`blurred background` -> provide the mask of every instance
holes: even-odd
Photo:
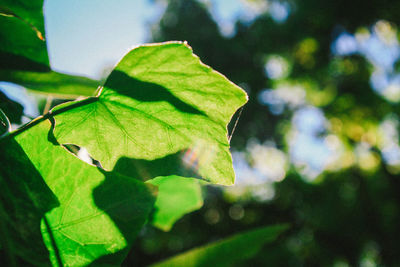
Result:
[[[124,264],[128,266],[143,266],[186,250],[247,229],[277,223],[291,223],[291,229],[275,243],[266,247],[247,263],[251,266],[400,266],[399,242],[400,238],[400,149],[399,141],[400,89],[400,53],[398,25],[400,25],[400,1],[380,0],[349,1],[287,0],[132,0],[109,1],[103,0],[69,1],[54,0],[45,2],[46,35],[51,65],[54,70],[104,80],[121,57],[133,47],[142,43],[175,40],[186,40],[203,62],[220,72],[248,92],[250,99],[240,116],[236,115],[230,128],[238,121],[231,143],[237,183],[231,187],[206,186],[203,191],[205,200],[204,207],[180,219],[169,233],[149,226],[144,229]],[[15,127],[44,112],[46,100],[15,85],[0,83],[1,99],[10,103],[9,108],[19,111],[20,116],[11,119]]]

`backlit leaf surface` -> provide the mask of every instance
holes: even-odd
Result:
[[[141,46],[129,52],[120,62],[109,76],[99,97],[87,104],[83,104],[78,107],[73,102],[57,107],[53,111],[72,105],[76,107],[56,116],[55,136],[60,143],[68,143],[87,148],[92,157],[99,161],[105,169],[112,170],[121,157],[144,160],[151,160],[163,158],[173,154],[179,154],[180,163],[185,168],[192,170],[205,180],[215,183],[229,185],[235,181],[227,134],[227,125],[236,110],[247,102],[247,97],[244,91],[232,83],[223,76],[202,63],[187,44],[179,42],[166,43]]]
[[[49,254],[43,241],[40,230],[40,222],[46,212],[59,205],[57,198],[48,187],[24,151],[14,138],[10,138],[5,142],[0,142],[1,151],[0,156],[0,185],[1,189],[0,200],[0,224],[1,238],[0,242],[5,253],[8,257],[1,265],[8,266],[17,265],[17,258],[21,258],[37,266],[46,266],[50,265]]]
[[[16,169],[15,175],[5,167],[2,168],[2,182],[9,187],[10,194],[15,191],[16,195],[26,196],[26,198],[9,203],[3,200],[3,206],[9,209],[7,213],[13,230],[12,222],[17,217],[22,225],[13,232],[26,232],[26,234],[11,238],[11,243],[23,248],[31,246],[37,250],[41,247],[34,244],[42,244],[37,233],[42,232],[44,243],[50,253],[50,259],[53,265],[80,266],[91,264],[106,264],[117,265],[121,263],[135,237],[147,218],[154,204],[153,188],[138,180],[115,173],[106,172],[85,163],[68,152],[60,146],[52,144],[49,121],[44,121],[15,136],[15,140],[22,149],[25,156],[25,161],[19,162],[20,156],[15,156],[14,160],[6,158],[4,162],[15,165],[12,170]],[[23,227],[32,218],[32,227]],[[47,196],[54,201],[39,201]],[[23,171],[29,171],[26,166],[31,166],[32,175]],[[3,156],[14,152],[10,149]],[[35,249],[30,253],[35,255]],[[47,255],[42,253],[37,255]]]
[[[152,217],[151,223],[155,226],[165,231],[169,231],[175,222],[185,214],[201,208],[203,204],[203,201],[200,182],[198,179],[175,176],[170,176],[166,177],[157,177],[147,182],[158,187],[158,193],[156,202],[154,208],[154,213]]]

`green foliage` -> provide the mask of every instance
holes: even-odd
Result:
[[[2,142],[4,148],[1,161],[13,165],[10,167],[3,164],[1,170],[3,187],[6,193],[2,204],[8,216],[4,218],[7,223],[5,227],[7,232],[15,234],[5,241],[13,248],[10,253],[16,253],[24,259],[35,264],[40,263],[35,257],[41,257],[41,264],[47,262],[44,251],[33,251],[31,247],[44,250],[42,246],[32,244],[42,244],[41,230],[45,245],[49,251],[52,264],[56,266],[61,263],[70,266],[80,266],[88,264],[95,260],[101,261],[99,257],[125,250],[133,240],[151,211],[154,202],[153,189],[135,179],[117,174],[106,172],[85,163],[66,151],[61,147],[50,142],[48,138],[51,125],[49,121],[45,120],[19,134],[14,138],[10,137]],[[111,263],[122,262],[124,253],[114,259]],[[30,144],[35,139],[35,145]],[[13,200],[18,196],[18,201]],[[104,259],[106,263],[110,260]]]
[[[174,176],[169,176],[165,177],[157,177],[147,182],[158,187],[159,191],[154,208],[154,213],[152,217],[151,223],[155,226],[165,231],[169,231],[175,222],[185,214],[201,208],[203,204],[203,201],[200,183],[199,179]]]
[[[183,247],[189,247],[194,238],[198,243],[204,235],[215,235],[214,229],[236,229],[252,219],[252,225],[278,220],[295,222],[293,229],[281,245],[254,258],[248,266],[281,266],[283,258],[287,266],[398,266],[400,262],[398,254],[399,226],[400,222],[399,143],[398,53],[399,49],[399,32],[400,18],[397,11],[400,5],[398,1],[367,0],[362,2],[341,0],[241,1],[250,4],[258,15],[251,21],[238,19],[229,38],[222,35],[215,20],[215,10],[201,1],[187,0],[170,0],[163,17],[154,27],[153,41],[160,42],[172,39],[186,39],[202,59],[238,84],[248,86],[249,102],[245,107],[230,145],[243,155],[253,173],[237,173],[242,182],[252,181],[254,172],[278,168],[277,163],[268,169],[265,161],[260,165],[262,154],[251,149],[254,142],[260,147],[272,147],[280,152],[291,165],[283,169],[286,178],[278,182],[270,182],[247,189],[241,188],[245,193],[244,218],[238,221],[229,218],[225,210],[232,205],[232,198],[219,197],[213,200],[212,208],[218,209],[221,220],[210,226],[204,218],[208,210],[188,216],[175,232],[155,238],[155,242],[172,238],[184,238],[187,232],[195,233],[190,240],[181,242]],[[314,141],[309,146],[304,132],[299,132],[299,128],[298,113],[310,107],[324,115],[326,127],[316,134]],[[266,76],[266,62],[272,55],[285,59],[289,73],[276,79]],[[329,147],[331,158],[321,169],[317,177],[307,177],[307,171],[323,157],[311,147],[316,143]],[[277,22],[272,15],[276,3],[287,5],[289,17],[285,20]],[[252,197],[263,186],[275,192],[274,197],[263,203]],[[154,258],[165,250],[173,253],[166,242],[152,254]],[[334,53],[339,35],[341,48],[357,51],[345,53]],[[299,154],[309,154],[311,159],[297,158],[293,145],[301,147]],[[148,251],[143,240],[136,252]],[[313,116],[305,124],[314,123]],[[394,68],[390,65],[396,60]]]
[[[169,155],[190,150],[197,154],[197,163],[190,167],[204,179],[210,182],[229,185],[234,183],[234,175],[227,136],[227,124],[235,111],[247,101],[244,91],[230,82],[224,77],[201,63],[186,44],[179,42],[172,42],[138,47],[127,54],[111,73],[98,97],[94,98],[87,104],[81,101],[68,103],[53,110],[72,108],[55,116],[56,125],[55,136],[60,143],[76,145],[87,148],[91,156],[100,162],[105,169],[112,170],[122,157],[145,160],[151,160],[163,158]],[[155,177],[149,176],[141,179],[151,179]]]
[[[20,71],[0,70],[0,80],[17,84],[25,87],[25,88],[34,92],[51,95],[58,98],[67,99],[74,99],[80,96],[93,96],[99,84],[99,82],[85,77],[73,76],[52,71],[46,72]]]
[[[189,267],[194,266],[198,267],[203,266],[235,266],[239,263],[254,256],[259,251],[263,245],[273,242],[280,234],[289,227],[286,225],[277,225],[275,226],[263,227],[246,232],[237,234],[222,240],[211,243],[205,246],[199,247],[173,257],[164,261],[151,265],[155,267],[182,266]]]
[[[0,155],[0,182],[2,190],[1,199],[1,228],[2,236],[1,241],[2,247],[7,255],[9,265],[15,265],[17,261],[16,257],[20,257],[27,260],[31,263],[37,265],[49,265],[48,252],[43,241],[40,230],[40,223],[45,213],[58,205],[58,201],[46,184],[42,177],[24,151],[14,138],[10,138],[7,142],[1,142],[2,153]]]
[[[0,80],[15,83],[41,94],[70,99],[83,95],[87,98],[62,104],[13,132],[8,132],[10,123],[6,115],[0,111],[1,136],[0,141],[0,184],[2,191],[0,198],[0,218],[1,248],[9,266],[32,264],[36,266],[87,266],[120,265],[128,253],[136,237],[147,222],[165,231],[169,231],[175,222],[185,214],[200,208],[203,204],[201,185],[207,182],[224,185],[232,185],[235,178],[229,146],[227,126],[235,112],[248,101],[246,93],[222,75],[203,64],[185,42],[169,42],[141,46],[129,52],[120,62],[94,96],[99,83],[89,79],[50,71],[44,35],[42,8],[43,1],[1,1],[0,3],[0,40],[3,44],[0,50]],[[282,225],[257,229],[184,253],[160,265],[191,263],[195,266],[228,265],[255,255],[264,244],[274,241],[287,227]],[[84,162],[72,153],[69,145],[87,148],[94,164]],[[15,112],[2,102],[1,108],[17,115],[11,121],[18,121],[21,112]]]
[[[83,266],[92,263],[121,264],[133,240],[149,215],[154,203],[151,191],[142,180],[154,179],[153,175],[125,176],[133,166],[140,169],[140,161],[126,163],[121,171],[109,172],[87,164],[67,152],[57,142],[72,144],[87,147],[94,157],[107,169],[111,169],[121,157],[131,157],[148,161],[174,154],[184,149],[196,151],[196,145],[203,142],[210,147],[216,147],[216,159],[199,159],[197,171],[210,181],[231,184],[234,178],[227,136],[226,124],[236,109],[246,101],[245,94],[219,74],[199,63],[184,43],[170,43],[138,48],[141,52],[137,60],[134,49],[111,74],[99,96],[61,105],[53,109],[51,113],[34,121],[26,127],[8,135],[1,141],[6,144],[2,161],[10,163],[12,168],[2,163],[2,182],[9,187],[10,194],[4,201],[5,231],[13,234],[4,241],[10,246],[10,258],[14,257],[14,248],[18,251],[16,255],[34,264],[46,264],[45,245],[50,253],[50,260],[53,265]],[[149,182],[159,186],[160,192],[152,223],[167,231],[176,220],[184,214],[200,207],[202,200],[198,180],[169,176],[155,179]],[[196,91],[197,87],[191,87],[190,79],[181,82],[178,92],[174,95],[159,85],[130,78],[126,80],[120,66],[135,66],[138,60],[150,59],[153,54],[167,64],[169,80],[164,78],[171,87],[184,75],[198,82],[196,86],[201,86],[200,81],[207,82],[207,74],[215,87],[208,86],[213,93]],[[179,64],[194,58],[179,71],[170,67],[170,54],[184,53]],[[196,97],[203,101],[205,95],[212,95],[207,99],[211,106],[210,111],[202,104],[195,104]],[[16,203],[7,201],[14,195],[22,195],[22,199]],[[29,251],[30,242],[36,242],[38,251]],[[175,158],[169,165],[178,166],[182,160]],[[33,213],[26,218],[23,214],[28,210]],[[227,101],[223,103],[218,94],[222,94]],[[14,168],[20,169],[22,173],[13,173]],[[34,181],[30,180],[32,172],[36,174]],[[43,236],[44,244],[39,233],[39,224]],[[136,69],[132,67],[129,73],[135,73]],[[55,128],[54,136],[50,121]],[[182,205],[176,205],[175,201],[180,201]],[[220,111],[215,110],[220,105]]]
[[[0,69],[34,70],[45,71],[49,70],[49,61],[46,47],[46,43],[44,39],[44,22],[42,8],[43,4],[43,0],[23,0],[19,1],[7,0],[0,0],[0,41],[2,44],[0,48]]]

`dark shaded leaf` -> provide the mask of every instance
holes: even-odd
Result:
[[[36,264],[40,260],[44,261],[48,254],[43,250],[41,230],[46,248],[50,251],[50,259],[53,265],[80,266],[86,265],[95,261],[99,264],[107,264],[120,265],[133,241],[149,214],[154,204],[153,188],[135,179],[114,173],[106,172],[85,163],[68,152],[63,148],[51,142],[50,122],[46,120],[30,127],[15,137],[15,142],[10,135],[2,141],[1,145],[8,149],[1,156],[1,171],[3,187],[9,188],[9,193],[2,196],[2,204],[6,210],[8,232],[16,233],[8,238],[11,251],[26,260]],[[14,150],[19,147],[20,154],[14,156]],[[58,199],[58,207],[54,205],[55,200],[51,203],[50,199]],[[25,158],[19,155],[24,152]],[[36,261],[35,256],[41,258]]]
[[[43,4],[43,0],[21,0],[17,1],[9,0],[0,0],[0,69],[27,70],[45,71],[49,70],[49,62],[46,45],[44,38],[44,21],[42,8]]]
[[[289,227],[286,225],[277,225],[273,226],[264,227],[238,234],[220,241],[214,242],[202,247],[198,247],[151,266],[157,267],[166,266],[183,266],[187,267],[194,266],[198,267],[203,266],[234,266],[234,264],[254,256],[265,244],[273,242],[280,234]]]
[[[12,123],[21,124],[21,118],[23,114],[23,109],[24,109],[22,105],[8,98],[4,93],[0,91],[0,108],[7,116]]]

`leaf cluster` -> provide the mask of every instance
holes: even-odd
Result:
[[[135,238],[146,223],[167,231],[184,214],[202,207],[203,202],[201,188],[202,183],[229,185],[235,183],[228,138],[227,125],[236,110],[247,102],[247,94],[222,75],[203,64],[185,42],[171,42],[140,46],[127,53],[110,74],[104,84],[85,78],[55,72],[50,69],[46,47],[42,9],[43,1],[38,0],[14,1],[1,0],[0,5],[0,80],[15,83],[37,93],[65,99],[83,98],[61,104],[16,130],[10,131],[8,115],[12,122],[20,122],[21,107],[4,97],[1,106],[5,113],[1,112],[2,135],[0,141],[0,182],[2,190],[0,201],[0,214],[1,248],[6,262],[11,266],[30,264],[38,266],[53,266],[120,265],[126,256]],[[184,254],[159,265],[177,264],[183,266],[188,258],[194,265],[225,264],[254,255],[263,244],[273,241],[286,227],[278,226],[258,229]],[[83,148],[87,149],[89,156],[86,163],[78,157]]]

